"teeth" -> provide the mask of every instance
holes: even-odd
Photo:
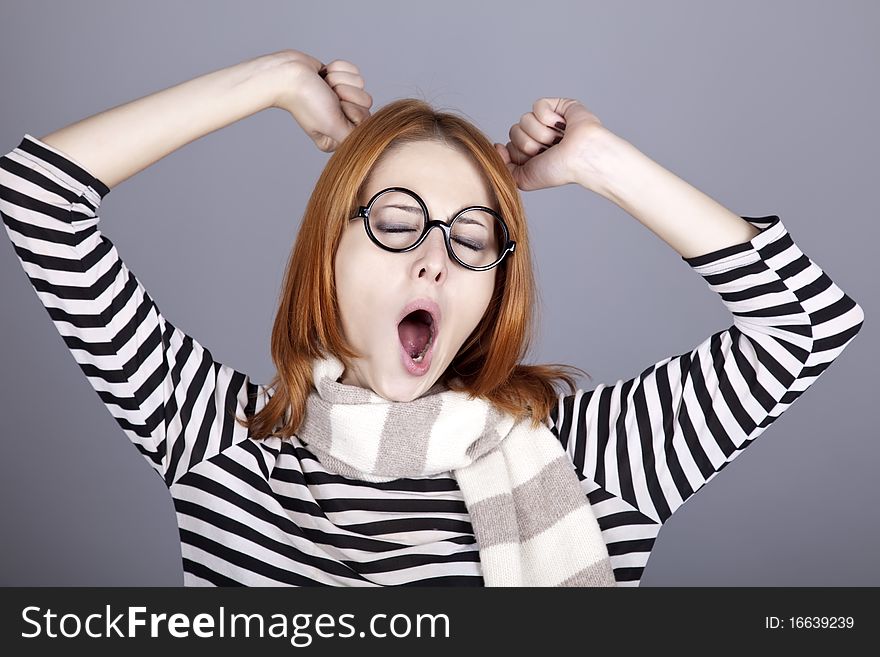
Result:
[[[411,357],[414,363],[419,363],[423,361],[425,355],[431,346],[433,341],[433,332],[431,336],[423,351],[416,357]]]

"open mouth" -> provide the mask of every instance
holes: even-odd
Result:
[[[414,363],[421,363],[433,342],[435,331],[434,321],[432,315],[424,309],[418,309],[406,315],[398,325],[398,333],[401,344]]]

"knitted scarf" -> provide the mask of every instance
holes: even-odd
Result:
[[[343,476],[364,481],[379,482],[451,472],[461,489],[474,531],[486,586],[616,586],[609,556],[596,519],[567,454],[546,425],[533,430],[528,419],[518,422],[479,397],[470,399],[467,393],[451,391],[438,383],[420,397],[408,402],[390,401],[367,389],[339,382],[345,366],[334,356],[313,362],[313,386],[298,435],[325,467]]]

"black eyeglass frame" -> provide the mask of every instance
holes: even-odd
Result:
[[[407,252],[418,248],[423,242],[432,228],[439,227],[443,234],[447,251],[451,258],[465,268],[475,271],[484,271],[489,270],[499,265],[507,255],[515,250],[516,242],[510,239],[510,234],[506,223],[499,213],[488,207],[476,205],[467,207],[459,211],[448,224],[441,220],[431,220],[426,205],[419,195],[407,188],[394,186],[387,188],[375,193],[366,206],[359,206],[357,214],[350,219],[362,218],[365,231],[372,242],[384,250],[397,253]],[[369,221],[370,210],[375,201],[382,195],[394,191],[406,192],[415,199],[421,208],[426,219],[422,235],[411,245],[401,249],[390,247],[382,243],[373,233],[370,228]],[[487,212],[497,218],[503,230],[504,246],[497,260],[490,264],[479,267],[470,265],[462,261],[455,253],[451,245],[451,228],[457,218],[470,210],[479,210]]]

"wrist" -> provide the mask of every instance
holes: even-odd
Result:
[[[575,182],[588,189],[610,200],[614,200],[621,173],[627,166],[626,160],[633,146],[628,142],[603,126],[596,126],[587,139],[580,158],[575,165]]]
[[[260,109],[267,109],[273,107],[277,107],[280,94],[289,86],[292,73],[291,59],[281,52],[264,55],[242,62],[244,83],[250,87],[254,98]]]
[[[292,113],[292,109],[300,102],[297,93],[300,89],[302,80],[311,73],[315,73],[315,65],[318,61],[306,54],[292,49],[286,49],[259,57],[254,63],[254,73],[266,91],[264,95],[267,99],[267,107],[280,108]]]

